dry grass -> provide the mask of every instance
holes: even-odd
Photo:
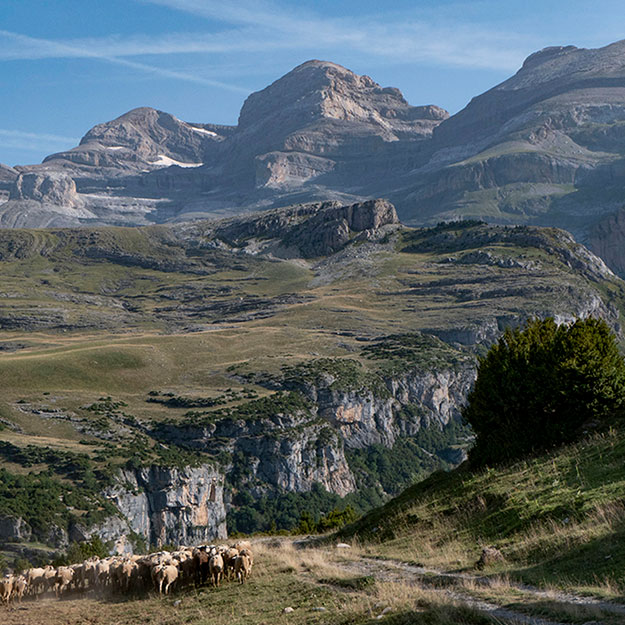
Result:
[[[625,432],[620,427],[545,455],[505,467],[472,473],[460,470],[411,487],[386,506],[367,515],[354,525],[356,535],[371,541],[363,546],[363,553],[374,557],[391,558],[441,571],[474,572],[483,546],[496,546],[503,554],[506,560],[487,567],[482,574],[491,576],[506,574],[517,581],[545,588],[551,585],[570,592],[590,594],[623,602],[625,597],[625,473],[623,469],[625,454]]]
[[[611,610],[607,607],[589,601],[585,603],[573,601],[564,596],[561,590],[557,588],[549,588],[539,593],[521,587],[507,575],[489,578],[487,582],[467,579],[458,580],[458,584],[462,591],[474,598],[493,603],[514,611],[533,616],[540,616],[559,620],[567,623],[582,624],[589,622],[600,622],[606,625],[621,625],[625,619],[625,615]]]
[[[569,550],[615,532],[625,523],[625,505],[618,501],[599,505],[582,520],[567,518],[563,520],[550,519],[533,525],[529,530],[516,536],[514,541],[508,548],[508,553],[512,559],[522,561],[531,561],[536,553],[544,553],[548,550],[552,551]]]
[[[439,570],[460,569],[472,567],[476,560],[476,552],[479,548],[479,544],[468,545],[465,537],[456,532],[450,530],[449,519],[439,515],[434,515],[430,513],[428,519],[428,526],[427,531],[414,531],[414,527],[405,522],[397,524],[396,533],[402,538],[381,543],[364,543],[361,548],[363,555],[381,556],[429,567]],[[419,509],[414,515],[419,517]]]
[[[569,519],[565,521],[550,519],[533,524],[528,530],[514,534],[511,538],[498,541],[497,546],[505,553],[506,561],[490,566],[484,573],[495,577],[493,583],[499,583],[515,572],[519,572],[551,554],[566,553],[608,538],[625,525],[625,506],[620,502],[611,502],[597,506],[593,512],[581,520]],[[361,547],[360,554],[372,556],[381,556],[415,564],[442,571],[475,571],[475,564],[483,547],[490,545],[492,541],[484,540],[472,541],[466,532],[450,530],[449,518],[441,516],[429,516],[427,532],[410,532],[408,524],[397,532],[402,535],[401,539],[380,544],[366,544]],[[612,577],[603,575],[596,577],[593,583],[580,583],[564,577],[558,580],[557,587],[554,580],[543,580],[541,586],[547,588],[552,587],[610,599],[624,599],[625,587]],[[459,526],[463,523],[455,521]]]
[[[299,574],[306,573],[316,578],[326,578],[347,579],[354,576],[336,563],[347,559],[356,558],[358,554],[343,554],[332,548],[299,548],[290,540],[275,540],[254,543],[255,558],[272,560],[282,571]]]

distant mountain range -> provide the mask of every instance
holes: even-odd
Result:
[[[599,255],[618,273],[625,274],[625,46],[624,40],[599,49],[580,49],[573,46],[547,48],[530,56],[514,76],[471,101],[466,108],[451,117],[440,106],[410,106],[396,88],[382,88],[371,79],[329,62],[309,60],[245,101],[236,127],[184,122],[167,113],[148,108],[135,109],[110,122],[96,125],[74,149],[48,156],[42,164],[16,167],[0,166],[0,227],[76,226],[89,224],[132,225],[221,217],[308,201],[337,200],[346,203],[379,196],[393,201],[403,222],[414,225],[470,217],[494,222],[558,226],[567,229]]]

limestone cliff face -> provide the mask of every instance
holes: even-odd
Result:
[[[31,539],[32,531],[30,527],[22,518],[2,515],[0,518],[0,541],[5,542],[27,540]]]
[[[17,171],[11,167],[4,164],[0,163],[0,203],[5,202],[9,197],[11,188],[18,175]]]
[[[180,469],[172,467],[152,467],[133,470],[123,470],[119,476],[118,485],[110,489],[106,494],[117,507],[124,518],[117,523],[106,522],[97,532],[105,539],[119,539],[131,531],[144,538],[147,544],[161,545],[166,543],[181,544],[194,544],[203,543],[226,537],[226,512],[224,502],[224,475],[209,464],[196,467],[187,467]]]
[[[307,492],[317,483],[330,492],[343,496],[356,490],[358,485],[345,457],[345,447],[360,448],[377,443],[392,448],[399,437],[416,435],[422,428],[443,426],[460,417],[460,408],[475,377],[475,367],[469,362],[464,366],[433,371],[411,370],[386,378],[382,387],[345,390],[334,388],[335,379],[332,375],[325,376],[322,382],[301,384],[298,388],[311,401],[308,410],[283,411],[270,417],[245,419],[225,418],[201,425],[163,425],[155,435],[162,439],[213,452],[227,451],[232,459],[230,466],[225,468],[230,484],[256,495],[270,491]],[[144,513],[137,505],[137,519]]]
[[[596,254],[602,258],[614,271],[620,275],[625,275],[625,256],[623,253],[623,240],[625,240],[625,209],[621,208],[595,225],[589,234],[588,243],[589,248]]]
[[[161,439],[184,444],[205,451],[226,451],[232,456],[232,465],[226,469],[231,483],[258,495],[270,490],[297,492],[309,491],[316,482],[330,492],[343,496],[356,490],[358,486],[345,457],[345,448],[362,448],[378,443],[391,449],[399,437],[416,435],[422,428],[443,426],[460,417],[460,408],[475,377],[475,369],[470,361],[465,366],[434,371],[410,370],[384,379],[382,386],[374,388],[337,389],[333,375],[324,375],[322,380],[315,383],[289,384],[288,389],[296,389],[305,395],[311,403],[308,410],[284,412],[265,418],[239,419],[226,418],[198,426],[162,426],[156,435]]]
[[[159,436],[203,450],[227,450],[234,459],[230,471],[232,480],[244,483],[258,493],[271,489],[295,492],[309,491],[315,483],[322,484],[327,491],[343,496],[355,490],[356,485],[345,458],[343,442],[329,426],[308,411],[295,411],[291,413],[279,413],[270,417],[247,420],[239,419],[224,419],[202,426],[166,427],[160,430]]]
[[[321,386],[303,385],[302,389],[316,404],[319,416],[328,421],[337,428],[348,447],[361,448],[376,443],[391,448],[399,436],[413,436],[423,427],[447,425],[451,420],[460,418],[460,409],[475,378],[476,369],[469,364],[461,368],[432,371],[409,370],[402,374],[384,379],[387,392],[363,389],[357,390],[337,390],[332,388],[335,380],[331,375],[325,376]],[[410,407],[410,412],[404,411],[405,407]]]
[[[344,496],[356,489],[355,481],[346,461],[341,440],[316,426],[299,431],[295,436],[285,431],[279,438],[263,437],[258,440],[247,437],[237,442],[236,447],[251,461],[250,466],[255,480],[274,485],[283,491],[300,492],[309,491],[315,483],[322,484],[326,490]]]
[[[314,258],[333,254],[342,249],[355,237],[369,238],[385,226],[392,226],[400,224],[394,206],[386,200],[377,199],[346,205],[336,201],[302,204],[268,211],[261,214],[247,215],[216,222],[204,222],[179,227],[178,231],[183,237],[197,246],[224,245],[253,254],[267,253],[280,257]]]
[[[55,204],[65,207],[72,207],[80,203],[76,194],[76,186],[74,180],[69,176],[60,172],[52,171],[41,171],[20,173],[15,180],[10,191],[9,200],[34,200],[45,203]]]

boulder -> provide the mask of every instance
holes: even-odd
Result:
[[[494,547],[491,546],[483,548],[480,558],[476,564],[476,567],[481,570],[485,568],[504,561],[505,559],[502,553]]]

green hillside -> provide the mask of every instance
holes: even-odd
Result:
[[[418,563],[439,570],[452,571],[473,570],[484,546],[495,546],[503,554],[505,561],[486,568],[485,574],[507,575],[510,579],[541,586],[554,586],[621,599],[625,596],[625,430],[622,424],[570,446],[510,465],[473,472],[464,465],[449,473],[437,473],[405,490],[401,495],[368,514],[341,532],[341,538],[361,540],[366,554]]]

